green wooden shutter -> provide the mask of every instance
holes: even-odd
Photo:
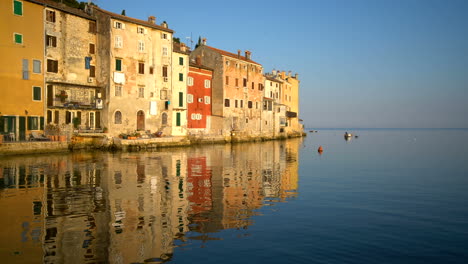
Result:
[[[120,59],[116,59],[116,71],[121,71],[122,67],[121,69],[122,65],[122,61]]]
[[[183,60],[184,62],[183,58],[184,57],[179,57],[179,65],[183,65]]]
[[[40,117],[40,130],[44,130],[44,117]]]
[[[33,100],[40,101],[41,99],[41,87],[33,87]]]
[[[23,36],[20,34],[14,34],[15,43],[18,44],[22,44],[23,42]]]
[[[180,126],[181,124],[181,113],[176,113],[176,126]]]
[[[23,13],[22,2],[18,1],[14,1],[14,14],[17,15],[23,15]]]
[[[179,92],[179,107],[183,107],[183,92]]]
[[[179,73],[179,81],[183,81],[183,73]]]

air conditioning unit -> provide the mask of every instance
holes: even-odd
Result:
[[[88,77],[88,83],[92,83],[94,80],[94,78],[92,77]]]
[[[163,77],[164,82],[168,82],[168,77]]]

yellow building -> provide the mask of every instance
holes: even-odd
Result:
[[[43,6],[26,1],[14,0],[9,1],[3,0],[0,4],[0,55],[2,59],[3,65],[0,71],[0,109],[0,134],[4,135],[4,140],[26,140],[32,131],[42,132],[44,124],[44,78],[43,69],[44,45]]]

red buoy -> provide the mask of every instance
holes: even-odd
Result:
[[[323,150],[322,146],[319,146],[318,151],[320,153],[324,152],[323,151]]]

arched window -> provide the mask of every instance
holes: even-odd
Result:
[[[120,111],[116,111],[114,117],[114,123],[117,124],[122,124],[122,115]]]
[[[162,125],[167,125],[167,113],[165,112],[163,113],[162,114]]]

